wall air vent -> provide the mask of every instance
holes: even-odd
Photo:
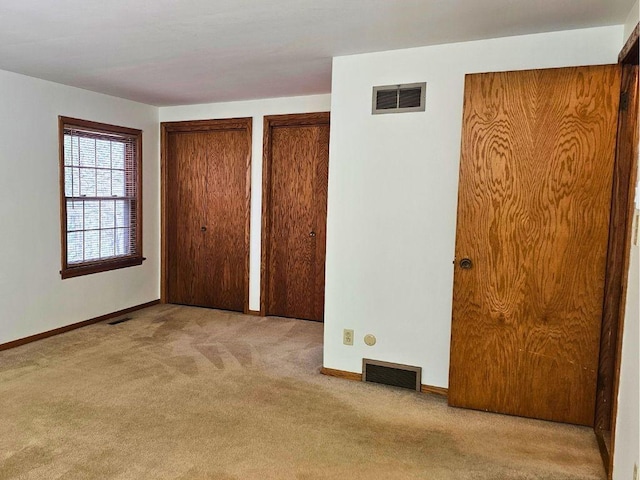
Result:
[[[410,366],[368,359],[363,359],[363,370],[362,381],[367,382],[378,383],[393,386],[405,388],[418,391],[421,391],[421,367]]]
[[[415,112],[425,111],[426,82],[400,85],[379,86],[373,87],[372,114]]]

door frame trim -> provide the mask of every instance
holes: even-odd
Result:
[[[637,154],[638,144],[638,96],[640,92],[636,83],[635,103],[627,105],[636,114],[622,122],[620,114],[618,121],[618,136],[616,144],[615,176],[619,177],[619,183],[626,182],[625,188],[616,188],[614,183],[612,206],[616,205],[619,212],[618,218],[611,218],[610,229],[617,221],[618,226],[610,237],[608,248],[607,269],[605,281],[616,297],[609,304],[605,303],[607,310],[603,310],[602,341],[600,350],[598,383],[597,388],[594,429],[608,479],[612,479],[615,450],[615,441],[621,361],[630,255],[635,205],[634,200],[638,166]],[[640,24],[637,24],[619,55],[619,64],[622,68],[621,91],[628,82],[630,74],[629,67],[635,65],[638,69],[638,53]],[[631,157],[626,163],[624,158],[620,166],[620,156],[625,153]],[[631,140],[631,150],[626,149],[622,142]],[[609,436],[609,450],[604,437]],[[608,400],[610,411],[606,411]],[[603,338],[610,334],[611,339]],[[627,138],[630,132],[633,138]],[[610,371],[611,377],[606,376]],[[609,386],[603,382],[610,382]],[[613,282],[613,286],[608,285]]]
[[[166,122],[161,122],[160,126],[161,134],[160,140],[161,186],[161,276],[160,299],[161,303],[168,303],[169,290],[168,281],[168,201],[168,186],[170,180],[168,174],[168,142],[169,134],[176,132],[187,132],[233,130],[245,130],[248,135],[248,153],[245,164],[246,168],[245,180],[246,184],[245,203],[245,213],[244,244],[245,248],[244,285],[244,302],[243,313],[249,313],[249,272],[250,250],[250,216],[251,182],[252,136],[252,117],[243,118],[214,119]]]
[[[264,116],[263,145],[262,184],[261,243],[260,288],[260,315],[265,317],[267,309],[268,282],[267,267],[269,263],[269,241],[271,230],[270,214],[271,210],[271,191],[272,181],[271,177],[272,157],[271,145],[272,131],[273,127],[304,126],[322,125],[330,123],[330,112],[308,113]]]

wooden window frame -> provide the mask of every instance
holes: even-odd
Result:
[[[59,174],[61,241],[61,262],[62,268],[60,272],[62,279],[70,278],[139,265],[145,260],[142,254],[142,167],[142,130],[67,117],[58,116],[59,130]],[[135,194],[135,222],[131,222],[130,228],[135,234],[135,254],[122,255],[105,259],[86,261],[79,263],[69,264],[67,259],[68,255],[67,248],[67,199],[65,189],[65,167],[64,134],[65,126],[71,126],[108,134],[128,135],[134,139],[135,147],[135,169],[136,173]]]

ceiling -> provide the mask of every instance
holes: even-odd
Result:
[[[0,69],[6,70],[159,106],[326,93],[331,88],[331,57],[343,55],[532,33],[621,24],[634,4],[632,0],[248,0],[0,0]]]

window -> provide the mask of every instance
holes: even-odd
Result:
[[[61,278],[67,278],[142,264],[142,259],[141,152],[142,131],[138,130],[63,117],[59,117],[60,147],[62,262]]]

